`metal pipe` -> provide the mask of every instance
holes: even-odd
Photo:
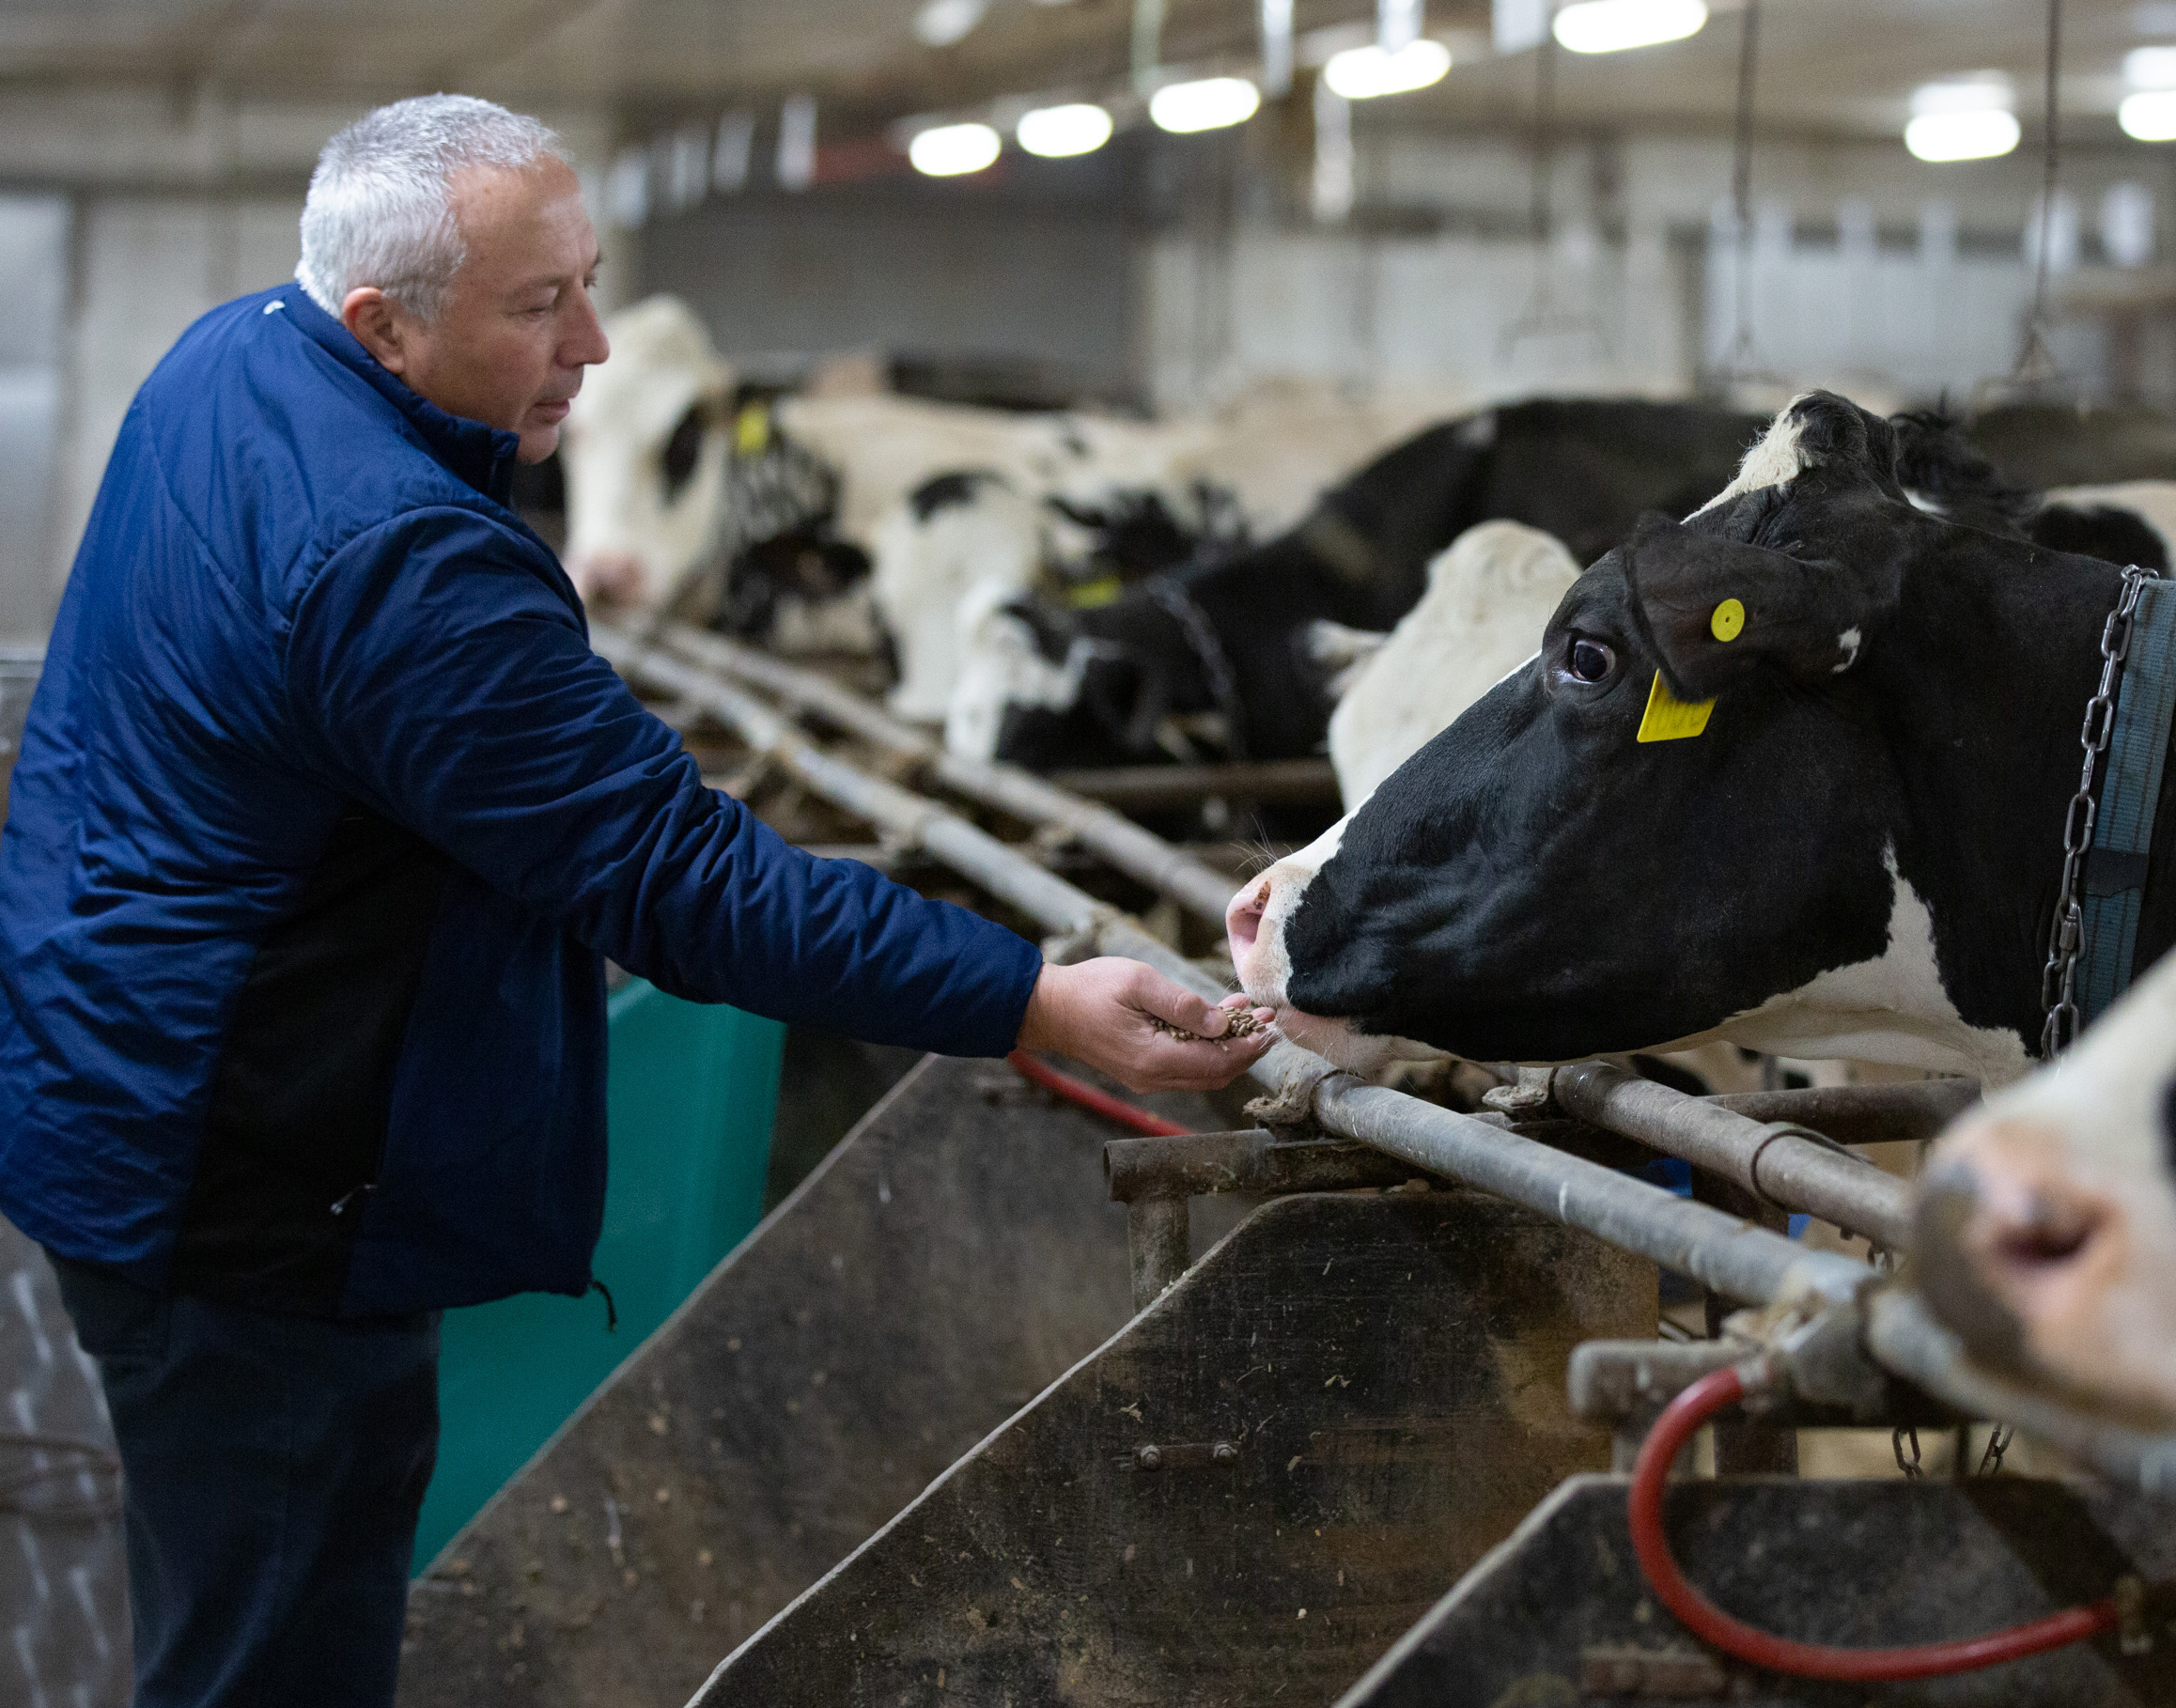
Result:
[[[1334,770],[1326,759],[1303,758],[1201,766],[1144,766],[1058,772],[1049,781],[1067,792],[1134,809],[1195,805],[1206,797],[1297,804],[1334,803],[1340,799]]]
[[[1190,1233],[1189,1201],[1184,1195],[1138,1199],[1127,1205],[1127,1234],[1132,1301],[1137,1312],[1149,1307],[1189,1266]]]
[[[1759,1123],[1784,1122],[1809,1127],[1839,1142],[1854,1145],[1920,1141],[1933,1138],[1981,1097],[1979,1082],[1970,1079],[1949,1079],[1872,1085],[1823,1087],[1727,1095],[1704,1100]]]
[[[955,753],[922,731],[891,717],[862,697],[816,675],[751,648],[684,625],[669,625],[659,635],[662,649],[684,662],[763,688],[791,707],[878,745],[948,788],[1035,824],[1061,830],[1125,873],[1220,928],[1236,882],[1115,812],[1016,767],[978,762]]]
[[[1651,1259],[1732,1298],[1761,1305],[1800,1291],[1842,1303],[1875,1278],[1870,1266],[1831,1252],[1811,1250],[1775,1233],[1484,1123],[1337,1073],[1315,1087],[1315,1117],[1329,1130],[1368,1142],[1433,1172],[1487,1190]]]
[[[754,750],[827,800],[925,850],[1051,930],[1080,935],[1118,917],[1115,909],[1090,897],[956,815],[892,783],[872,777],[817,748],[771,707],[701,670],[600,626],[592,636],[597,650],[625,675],[702,705]]]
[[[1849,1152],[1800,1134],[1780,1123],[1765,1124],[1604,1064],[1587,1063],[1558,1069],[1551,1083],[1555,1097],[1566,1112],[1674,1155],[1787,1208],[1810,1212],[1893,1250],[1907,1250],[1912,1233],[1909,1185]]]

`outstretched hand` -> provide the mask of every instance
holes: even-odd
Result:
[[[1238,1039],[1224,1037],[1235,1015],[1246,1008],[1246,998],[1236,994],[1214,1005],[1139,961],[1103,956],[1071,966],[1045,966],[1027,1007],[1017,1045],[1022,1049],[1053,1049],[1108,1074],[1134,1092],[1222,1089],[1253,1064],[1276,1040],[1267,1029]],[[1197,1036],[1183,1039],[1157,1027],[1159,1020]],[[1256,1008],[1254,1016],[1267,1028],[1273,1011]]]

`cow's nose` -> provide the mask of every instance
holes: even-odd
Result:
[[[1973,1226],[1982,1200],[1974,1170],[1967,1162],[1951,1161],[1921,1176],[1915,1210],[1913,1265],[1919,1287],[1937,1315],[1963,1338],[1968,1347],[1987,1363],[2013,1368],[2022,1360],[2024,1342],[2022,1323],[1998,1293],[1993,1279],[1976,1259],[1977,1232]]]
[[[631,553],[614,551],[589,551],[569,566],[570,580],[585,604],[607,603],[636,605],[642,604],[647,582],[641,561]]]
[[[1229,943],[1235,964],[1243,973],[1245,958],[1254,946],[1273,891],[1274,880],[1266,875],[1257,878],[1235,895],[1227,907],[1226,922]]]

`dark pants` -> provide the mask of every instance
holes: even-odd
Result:
[[[137,1708],[381,1708],[393,1700],[414,1529],[437,1448],[438,1313],[350,1324],[266,1313],[192,1297],[152,1294],[102,1269],[55,1258],[60,1289],[84,1347],[97,1359],[122,1460]]]

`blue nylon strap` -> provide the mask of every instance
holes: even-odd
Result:
[[[2152,578],[2142,583],[2118,700],[2092,846],[2084,867],[2083,932],[2076,996],[2083,1022],[2093,1022],[2130,985],[2155,816],[2176,707],[2176,582]]]

